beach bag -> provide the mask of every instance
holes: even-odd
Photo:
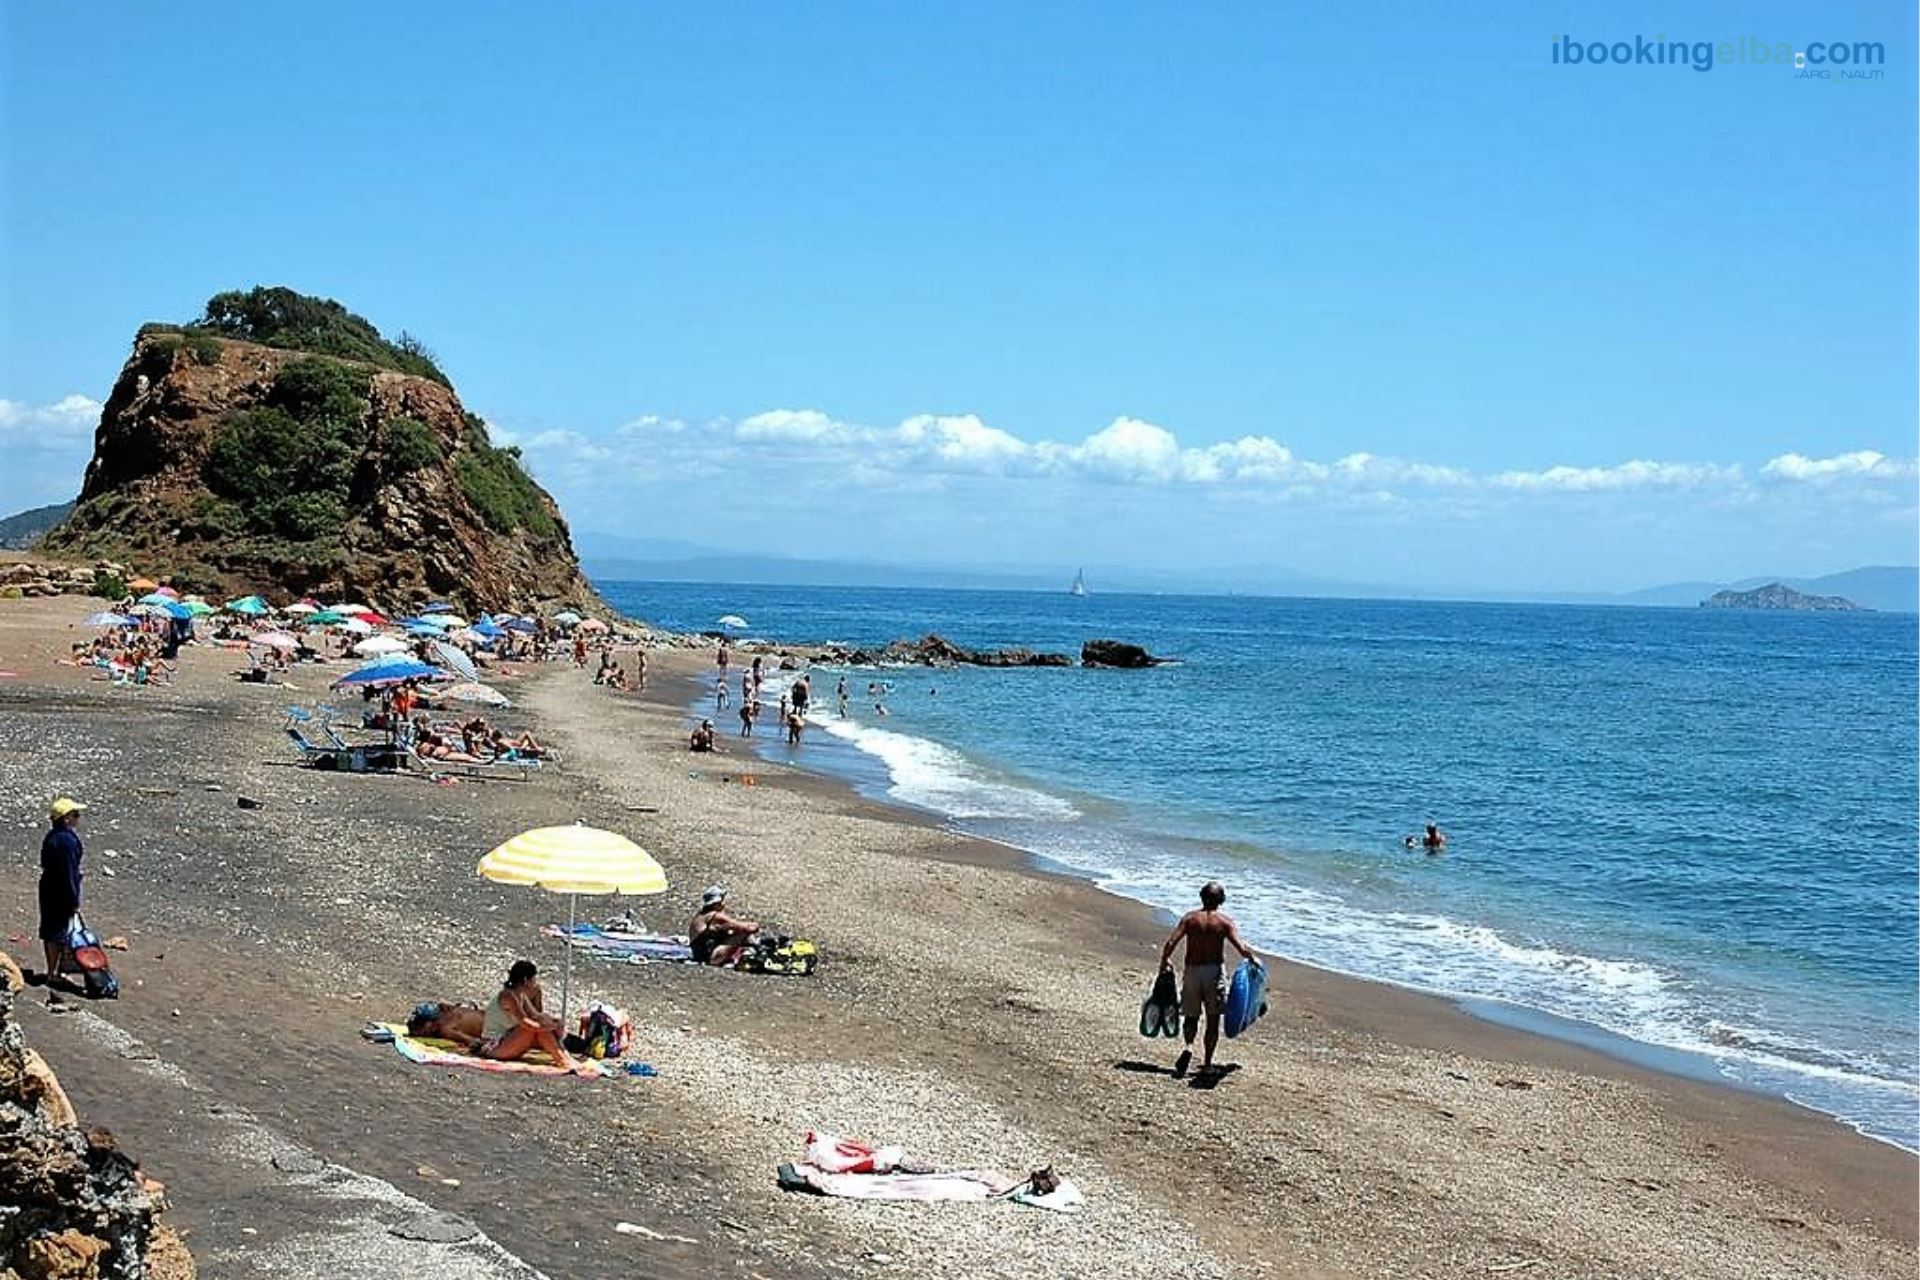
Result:
[[[815,972],[819,959],[818,949],[811,941],[781,936],[755,938],[742,952],[736,967],[746,972],[796,976],[810,976]]]
[[[580,1016],[577,1039],[581,1047],[575,1051],[595,1059],[615,1058],[623,1055],[631,1042],[631,1022],[625,1011],[593,1001]]]
[[[86,996],[95,999],[115,999],[119,993],[119,983],[112,971],[109,959],[97,936],[84,925],[84,921],[76,914],[67,936],[67,950],[78,973]]]

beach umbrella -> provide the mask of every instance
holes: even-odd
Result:
[[[664,892],[668,886],[663,868],[641,846],[615,833],[577,824],[528,830],[493,849],[478,862],[478,874],[497,883],[538,887],[569,896],[569,917],[560,1019],[565,1026],[570,992],[572,933],[576,918],[577,896],[610,894],[651,895]]]
[[[445,699],[498,707],[509,707],[513,704],[507,696],[488,686],[474,681],[466,681],[449,686],[439,692],[439,696]]]
[[[155,581],[145,577],[138,577],[126,584],[130,591],[149,592],[155,590],[158,585]]]
[[[172,600],[178,600],[181,593],[175,588],[171,586],[161,586],[155,589],[155,593],[166,597]]]
[[[86,620],[86,625],[96,627],[125,627],[137,625],[137,619],[112,611],[103,611],[90,615]]]
[[[424,612],[418,617],[422,622],[445,629],[465,627],[469,624],[466,619],[456,614],[448,612]]]
[[[563,610],[554,615],[554,622],[569,626],[577,625],[582,619],[582,615],[572,610]]]
[[[376,627],[390,625],[392,620],[374,610],[366,609],[355,611],[349,611],[352,618]]]
[[[351,650],[356,654],[368,657],[407,652],[410,647],[406,642],[394,637],[386,636],[375,636],[356,643]]]
[[[470,628],[475,634],[489,640],[496,639],[506,634],[505,629],[490,619],[483,619]]]
[[[140,617],[151,617],[164,612],[164,606],[142,603],[137,603],[127,611],[131,614]]]
[[[196,618],[214,613],[213,607],[201,600],[189,600],[181,603],[180,607],[186,609],[191,616]]]
[[[339,624],[341,630],[358,635],[368,635],[373,633],[375,629],[373,625],[360,618],[350,618]]]
[[[259,595],[251,595],[228,601],[225,607],[227,611],[247,616],[259,616],[270,611],[265,601]]]
[[[190,620],[195,616],[189,606],[173,602],[159,607],[163,613],[172,618]]]
[[[745,629],[749,624],[745,619],[735,614],[727,614],[717,619],[717,623],[724,627]]]
[[[597,618],[586,618],[578,625],[581,631],[594,633],[605,632],[610,629],[607,623]]]
[[[434,640],[429,643],[429,650],[440,664],[463,677],[467,681],[478,681],[479,673],[470,657],[453,645],[442,640]]]
[[[376,661],[365,665],[334,681],[332,688],[355,688],[402,682],[409,680],[450,680],[454,678],[452,674],[438,667],[394,655],[394,660]]]
[[[520,617],[510,617],[503,624],[507,630],[520,633],[529,634],[537,633],[539,628],[531,619]]]
[[[297,650],[300,646],[298,639],[285,631],[271,630],[253,634],[247,641],[251,645],[288,651]]]
[[[348,621],[347,615],[333,609],[326,609],[309,615],[307,620],[310,625],[337,625]]]
[[[364,603],[341,603],[331,607],[337,612],[347,615],[355,615],[372,611],[371,606]]]
[[[138,603],[151,606],[164,606],[174,602],[172,596],[156,590],[140,597]]]
[[[450,602],[442,600],[435,600],[422,605],[419,610],[420,614],[451,613],[457,607]]]
[[[283,611],[288,614],[301,616],[314,614],[320,611],[318,606],[308,601],[300,601],[286,607]]]

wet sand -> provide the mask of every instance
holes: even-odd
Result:
[[[1446,1001],[1288,964],[1275,971],[1269,1017],[1221,1056],[1237,1068],[1209,1089],[1166,1075],[1174,1046],[1133,1029],[1164,930],[1147,909],[1029,867],[1021,854],[854,796],[841,784],[742,754],[695,758],[684,749],[691,676],[710,655],[656,652],[648,695],[618,696],[557,665],[501,682],[523,705],[508,715],[566,750],[566,765],[519,784],[322,775],[292,767],[278,712],[323,693],[326,671],[301,671],[296,691],[235,684],[236,654],[192,648],[174,688],[115,690],[50,661],[85,601],[0,602],[0,714],[0,804],[15,850],[0,861],[10,951],[30,961],[35,850],[46,798],[68,792],[87,800],[88,917],[103,934],[126,934],[121,1001],[58,1017],[29,1001],[26,1025],[88,1119],[109,1125],[168,1187],[205,1275],[701,1275],[1881,1277],[1914,1271],[1916,1161],[1809,1111],[1733,1089],[1680,1080],[1468,1016]],[[423,1068],[357,1038],[359,1024],[432,996],[484,998],[513,957],[533,955],[557,996],[559,956],[537,927],[566,915],[563,900],[478,880],[478,855],[521,828],[576,819],[627,832],[662,858],[674,888],[635,906],[650,926],[680,929],[705,883],[726,880],[741,911],[820,943],[827,963],[813,980],[773,979],[679,966],[576,965],[575,991],[627,1007],[657,1079],[586,1083]],[[1049,1162],[1081,1184],[1093,1203],[1076,1219],[1003,1205],[865,1205],[780,1193],[772,1175],[812,1127],[901,1144],[932,1162],[1022,1172]],[[387,1226],[431,1208],[461,1216],[494,1242],[439,1247],[387,1236]],[[607,914],[614,901],[581,899],[583,919]],[[666,1238],[615,1233],[622,1220]]]

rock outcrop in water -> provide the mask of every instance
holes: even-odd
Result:
[[[566,524],[553,500],[524,472],[516,450],[493,447],[483,420],[468,411],[422,347],[406,338],[388,343],[370,324],[336,304],[280,289],[217,296],[193,326],[144,326],[104,408],[82,492],[73,513],[39,544],[46,553],[135,563],[157,578],[201,592],[352,596],[397,609],[430,598],[448,599],[469,612],[482,608],[606,610],[580,572]]]
[[[1868,611],[1845,597],[1807,594],[1776,582],[1746,591],[1721,590],[1700,603],[1702,608],[1804,611]]]
[[[972,650],[956,644],[935,633],[915,641],[897,640],[877,650],[861,648],[826,650],[818,660],[860,666],[896,665],[1010,667],[1064,667],[1073,665],[1071,657],[1064,654],[1037,652],[1024,646],[989,650]]]
[[[1156,657],[1140,646],[1115,640],[1097,639],[1084,642],[1081,655],[1081,665],[1088,667],[1103,667],[1129,669],[1138,669],[1162,664],[1168,660]]]

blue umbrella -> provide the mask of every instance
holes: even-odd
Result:
[[[333,682],[333,688],[361,687],[416,679],[427,680],[453,680],[455,676],[439,667],[415,661],[379,661],[355,670]]]
[[[194,617],[194,612],[186,606],[177,602],[170,602],[162,606],[162,611],[172,618],[190,620]]]
[[[140,597],[138,603],[149,605],[162,606],[176,602],[173,597],[163,593],[156,591]]]
[[[488,639],[496,639],[506,634],[506,630],[489,619],[484,619],[471,628],[476,634]]]
[[[511,631],[529,634],[537,633],[538,627],[534,622],[525,618],[515,617],[510,619],[504,624],[507,629]]]
[[[419,614],[428,615],[444,613],[453,613],[456,609],[450,602],[436,600],[420,607]]]

